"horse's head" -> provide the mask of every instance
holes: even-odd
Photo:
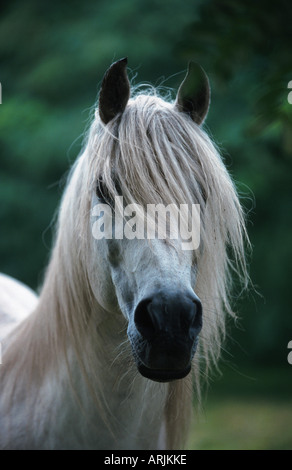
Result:
[[[120,312],[127,320],[127,331],[137,368],[143,376],[156,381],[169,381],[185,377],[191,371],[191,362],[196,350],[202,325],[202,305],[199,296],[207,297],[209,288],[213,289],[214,303],[210,302],[210,312],[221,295],[219,275],[225,270],[226,258],[217,251],[224,248],[230,231],[218,211],[230,210],[232,195],[227,203],[219,196],[220,186],[227,174],[214,148],[200,127],[207,113],[210,99],[209,83],[203,69],[191,62],[186,77],[179,89],[175,103],[169,103],[154,95],[137,95],[135,99],[129,99],[130,87],[126,71],[126,58],[113,64],[106,73],[102,83],[96,120],[89,137],[88,152],[94,183],[91,205],[91,227],[93,252],[90,256],[90,281],[95,297],[107,312]],[[192,226],[188,245],[184,245],[181,228],[190,213],[193,219],[187,219],[187,227]],[[189,208],[194,204],[199,205],[204,218],[201,223],[199,217],[193,225],[194,214]],[[165,227],[147,231],[159,219],[159,206],[164,216],[160,221]],[[147,209],[149,204],[158,210],[149,219]],[[173,210],[181,204],[188,208],[183,217],[182,212]],[[201,154],[213,153],[205,163]],[[202,270],[203,265],[208,266],[209,272]],[[211,203],[209,211],[207,202],[210,198]],[[202,236],[198,244],[198,231]],[[197,237],[195,244],[192,236]],[[217,243],[217,250],[212,246]]]

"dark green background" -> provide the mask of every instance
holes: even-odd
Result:
[[[190,59],[198,61],[208,73],[212,88],[212,104],[206,126],[222,151],[227,167],[235,179],[248,215],[248,229],[253,248],[250,264],[250,273],[254,288],[243,298],[234,300],[240,320],[236,329],[231,322],[225,352],[225,366],[230,371],[253,370],[256,377],[266,370],[273,371],[270,386],[265,374],[262,389],[276,397],[278,388],[290,396],[292,368],[287,361],[288,343],[292,338],[291,280],[292,246],[291,242],[292,174],[292,105],[288,103],[288,83],[292,78],[291,34],[292,14],[290,1],[243,1],[147,0],[49,1],[26,0],[0,3],[0,80],[2,84],[2,103],[0,107],[0,270],[13,276],[35,288],[39,286],[50,252],[52,229],[51,223],[63,190],[64,176],[81,149],[84,130],[88,128],[103,73],[113,60],[128,56],[129,73],[134,83],[147,82],[177,89]],[[278,369],[280,387],[274,386]],[[223,388],[229,391],[230,381]]]

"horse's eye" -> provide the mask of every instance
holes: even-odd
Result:
[[[108,190],[102,178],[100,178],[97,180],[96,187],[96,194],[99,199],[104,203],[111,204],[111,198]]]

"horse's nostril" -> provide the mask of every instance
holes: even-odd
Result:
[[[199,298],[194,299],[187,296],[163,296],[157,294],[140,301],[136,308],[134,319],[137,330],[145,340],[151,341],[156,336],[160,334],[166,334],[173,338],[182,337],[187,334],[192,340],[197,336],[201,329],[202,325],[202,307]]]
[[[154,335],[156,331],[156,328],[151,315],[149,307],[151,303],[151,299],[145,299],[140,302],[137,307],[135,313],[134,321],[137,329],[142,336],[146,339],[150,340]]]

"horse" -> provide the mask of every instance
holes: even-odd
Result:
[[[218,362],[225,334],[226,316],[234,316],[230,300],[234,271],[245,284],[247,276],[245,249],[247,237],[244,212],[234,183],[215,144],[204,127],[210,103],[210,81],[199,64],[191,61],[174,100],[153,87],[132,87],[127,72],[127,57],[112,63],[103,77],[93,119],[87,132],[83,148],[71,169],[60,204],[51,254],[38,295],[18,281],[4,274],[0,276],[0,306],[2,363],[0,367],[0,449],[112,449],[184,449],[187,445],[194,399],[199,403],[201,377],[208,375],[208,370]],[[182,236],[172,236],[172,225],[168,224],[165,236],[141,237],[134,230],[140,215],[136,210],[129,237],[117,236],[115,222],[112,217],[114,200],[119,202],[115,212],[128,208],[121,217],[123,229],[130,220],[132,207],[144,209],[148,203],[158,207],[183,204],[189,208],[196,204],[200,209],[200,244],[192,249],[182,249]]]

